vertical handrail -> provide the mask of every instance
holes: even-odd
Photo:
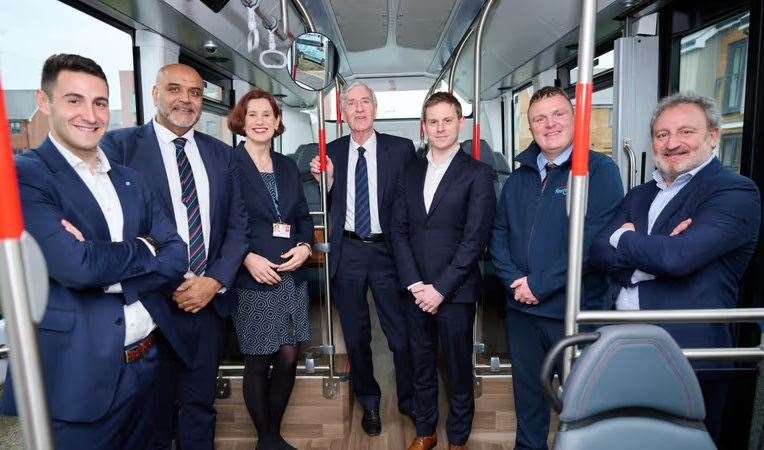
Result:
[[[328,193],[327,187],[328,181],[326,170],[327,162],[327,150],[324,103],[324,91],[317,91],[317,97],[319,152],[320,170],[321,174],[320,181],[322,212],[321,216],[324,229],[324,266],[326,310],[326,322],[328,330],[329,366],[329,380],[333,380],[335,376],[335,352],[333,319],[331,305],[330,268],[330,261],[329,236]],[[307,24],[310,32],[317,32],[315,25],[300,0],[291,0]]]
[[[21,241],[24,229],[19,190],[15,168],[13,161],[9,124],[5,109],[4,91],[0,85],[0,205],[4,205],[0,218],[0,301],[7,326],[10,362],[10,368],[14,381],[13,390],[20,419],[24,443],[24,448],[38,450],[53,449],[50,423],[43,382],[42,369],[35,327],[32,320],[23,263]]]
[[[627,190],[630,190],[636,187],[637,172],[636,169],[636,157],[629,140],[625,138],[623,145],[623,150],[627,157],[628,166],[627,167]]]
[[[343,133],[342,123],[341,98],[341,87],[339,77],[335,78],[335,97],[336,123],[336,138],[340,138]]]
[[[450,66],[448,73],[448,92],[453,94],[453,89],[456,71],[456,70],[464,48],[465,48],[467,42],[471,36],[475,29],[475,27],[470,27],[467,32],[457,46],[455,51],[453,60]]]
[[[481,151],[480,140],[480,79],[482,64],[481,52],[482,48],[483,31],[489,13],[495,3],[495,0],[487,0],[482,9],[477,27],[477,32],[475,42],[474,69],[473,119],[472,154],[474,159],[479,160]]]
[[[577,333],[576,317],[578,313],[581,293],[584,226],[588,191],[591,102],[593,90],[592,79],[597,0],[582,0],[581,23],[579,31],[579,52],[578,56],[579,78],[576,88],[575,122],[571,177],[568,268],[566,293],[565,336],[571,336]],[[566,380],[571,370],[574,353],[574,347],[567,347],[564,352],[562,382]]]
[[[287,37],[289,36],[288,13],[287,0],[280,0],[281,23],[282,33]]]

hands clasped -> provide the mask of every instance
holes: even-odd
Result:
[[[518,279],[513,282],[510,287],[514,290],[514,299],[519,302],[530,305],[535,305],[539,304],[539,300],[535,296],[531,290],[528,284],[527,276]]]
[[[443,300],[443,296],[434,288],[432,284],[424,284],[420,283],[412,287],[410,291],[414,296],[416,305],[423,311],[432,314],[436,314],[439,306]]]
[[[270,285],[274,285],[282,281],[279,272],[289,272],[297,270],[306,261],[310,254],[308,247],[304,245],[297,245],[280,256],[286,260],[281,264],[276,264],[261,256],[250,252],[246,257],[244,261],[244,265],[254,279],[259,283]]]

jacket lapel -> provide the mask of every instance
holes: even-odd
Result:
[[[80,216],[85,220],[75,224],[87,239],[95,238],[100,241],[111,241],[111,237],[106,220],[97,201],[85,183],[59,152],[50,139],[46,139],[42,146],[36,150],[39,156],[51,170],[56,178],[58,187],[65,198],[74,203],[77,210],[75,214]],[[69,220],[75,220],[71,217],[65,218]]]
[[[120,169],[112,167],[109,173],[110,178],[119,198],[123,214],[123,239],[126,240],[139,235],[139,218],[143,214],[137,214],[140,210],[141,206],[138,201],[135,180],[126,176]]]
[[[387,185],[388,175],[391,163],[389,159],[390,155],[385,146],[386,142],[383,136],[375,131],[377,143],[376,153],[377,167],[377,204],[379,208],[384,205],[383,200]],[[381,209],[379,212],[380,216],[383,212]]]
[[[668,222],[674,215],[686,202],[687,198],[693,194],[701,183],[702,178],[710,173],[715,173],[719,168],[720,164],[715,157],[711,162],[693,177],[669,202],[661,212],[655,222],[652,230],[652,234],[656,234],[662,231],[669,233],[670,229],[664,230],[662,229],[673,223]]]
[[[128,164],[138,171],[139,173],[148,174],[149,183],[153,180],[152,185],[157,187],[159,196],[164,204],[165,210],[169,212],[170,219],[175,223],[175,218],[173,213],[174,209],[171,198],[168,181],[156,133],[153,126],[153,120],[141,128],[141,132],[137,139],[136,151],[141,152],[141,155]]]
[[[266,203],[271,214],[275,222],[277,216],[270,194],[254,162],[251,158],[242,144],[235,149],[236,156],[241,162],[240,167],[244,167],[243,174],[248,183],[257,193],[256,198],[262,199],[262,201]],[[281,194],[281,187],[279,186],[279,194]],[[274,171],[276,170],[274,160]]]
[[[465,154],[461,150],[457,150],[457,152],[450,164],[439,184],[434,195],[427,217],[429,219],[437,208],[440,202],[446,194],[452,182],[457,179],[461,171],[461,166],[466,162],[468,162],[470,157]],[[426,175],[426,168],[425,170],[425,177]]]

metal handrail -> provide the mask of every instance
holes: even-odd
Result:
[[[335,353],[333,320],[331,304],[330,267],[329,235],[330,229],[329,225],[328,204],[328,180],[326,170],[321,170],[320,185],[322,209],[322,225],[325,231],[323,245],[316,246],[316,250],[324,250],[324,276],[325,280],[324,287],[325,288],[324,297],[326,300],[326,306],[325,310],[327,329],[327,345],[329,352],[329,375],[330,383],[335,377]],[[319,130],[319,154],[325,151],[326,147],[324,99],[324,95],[323,91],[317,91],[317,106]],[[301,0],[292,0],[294,5],[307,24],[310,32],[317,32],[317,29]]]
[[[487,0],[482,9],[479,18],[475,43],[474,68],[474,73],[473,114],[472,155],[474,159],[480,160],[480,114],[481,110],[480,105],[480,79],[482,64],[481,52],[482,48],[483,30],[489,14],[496,0]]]
[[[636,167],[636,159],[635,154],[632,148],[628,139],[625,139],[623,145],[624,154],[626,153],[628,165],[627,172],[627,185],[628,191],[636,187],[637,174]]]
[[[734,308],[730,309],[687,309],[665,310],[597,311],[580,311],[576,316],[576,322],[583,324],[604,324],[645,323],[721,323],[756,322],[764,320],[764,308]]]

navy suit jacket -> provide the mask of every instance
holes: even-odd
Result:
[[[46,261],[50,286],[47,308],[38,331],[48,404],[52,418],[65,421],[92,422],[104,416],[112,403],[124,361],[124,327],[123,296],[105,293],[103,288],[121,281],[125,301],[140,300],[161,328],[168,323],[167,298],[155,291],[172,291],[187,268],[187,248],[139,173],[114,164],[109,174],[120,200],[124,217],[123,242],[112,242],[107,223],[96,200],[78,175],[50,141],[46,140],[40,148],[16,159],[25,226],[40,246]],[[15,414],[15,404],[9,374],[2,406],[3,413]],[[85,242],[79,242],[60,225],[65,218],[82,232]],[[150,236],[159,242],[157,256],[153,257],[148,248],[137,236]]]
[[[390,227],[395,190],[399,179],[407,168],[416,158],[413,142],[409,139],[382,133],[375,132],[377,143],[377,194],[378,210],[380,225],[390,251],[392,251],[390,244]],[[344,226],[346,221],[347,199],[347,175],[349,155],[350,136],[348,135],[337,139],[328,144],[328,154],[334,166],[334,182],[329,195],[330,209],[330,229],[329,240],[331,251],[329,260],[331,277],[336,273],[341,252]]]
[[[656,276],[655,280],[638,282],[640,309],[732,308],[737,306],[740,281],[755,250],[760,220],[760,202],[758,190],[751,180],[722,167],[715,157],[669,202],[656,220],[651,235],[647,235],[649,208],[659,190],[654,180],[635,188],[626,195],[616,216],[592,244],[592,263],[615,275],[620,286],[627,286],[635,268]],[[685,325],[666,327],[682,347],[709,347],[728,346],[733,343],[728,327],[721,325]],[[616,249],[609,244],[610,235],[627,221],[634,224],[637,232],[627,232],[622,235]],[[670,237],[671,230],[687,218],[693,219],[689,229],[677,236]]]
[[[232,148],[218,140],[196,131],[194,137],[206,170],[210,189],[210,234],[205,275],[216,279],[228,289],[225,294],[217,295],[211,302],[219,316],[227,317],[236,309],[236,297],[230,291],[247,250],[246,216],[238,185],[238,176],[233,160]],[[142,126],[115,130],[108,133],[101,142],[101,147],[111,161],[133,168],[143,175],[152,191],[156,194],[165,213],[176,227],[173,206],[161,152],[152,121]],[[188,365],[195,354],[198,340],[190,320],[191,315],[176,307],[171,310],[176,332],[170,335],[163,329],[164,334],[178,355]]]
[[[428,213],[425,209],[423,192],[428,161],[420,158],[406,171],[397,188],[391,228],[393,250],[400,281],[404,289],[417,281],[432,285],[444,298],[446,302],[467,303],[476,301],[480,290],[481,277],[478,264],[491,233],[496,207],[495,191],[493,185],[494,172],[491,167],[459,151],[454,157],[436,190]]]
[[[291,238],[273,237],[273,224],[278,221],[278,216],[270,194],[257,168],[242,143],[234,149],[234,163],[237,167],[237,172],[241,178],[239,183],[242,193],[242,197],[247,210],[249,237],[249,251],[264,257],[277,264],[285,262],[280,255],[302,242],[313,245],[313,223],[303,190],[303,186],[296,163],[288,157],[271,151],[274,173],[276,180],[278,196],[278,206],[282,222],[291,225]],[[256,282],[242,264],[235,286],[250,289],[270,288],[270,286]],[[296,280],[304,279],[303,270],[297,270],[295,274]]]

